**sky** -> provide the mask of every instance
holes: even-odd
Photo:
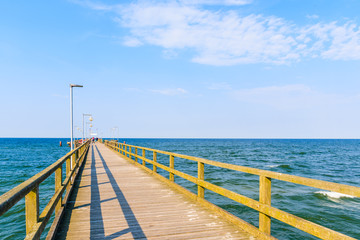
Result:
[[[82,136],[82,113],[93,114],[93,130],[101,137],[148,138],[360,138],[360,0],[166,0],[159,1],[73,0],[31,1],[0,1],[0,137],[70,137],[69,84],[83,84],[84,88],[74,88],[74,137]]]

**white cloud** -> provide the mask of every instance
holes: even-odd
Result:
[[[125,46],[132,47],[137,47],[143,45],[143,44],[139,39],[132,37],[127,37],[129,36],[125,37],[123,43]]]
[[[299,84],[293,84],[295,85],[274,86],[259,88],[237,90],[230,92],[232,96],[239,101],[270,106],[277,109],[290,110],[319,108],[328,108],[332,106],[346,104],[360,100],[359,96],[348,96],[336,94],[329,94],[316,91],[305,85]]]
[[[175,88],[173,89],[162,89],[154,90],[150,90],[151,92],[163,95],[171,96],[187,94],[188,93],[185,89],[181,88]]]
[[[328,38],[332,39],[331,43],[329,48],[321,53],[324,58],[340,60],[360,60],[360,27],[353,23],[348,23],[342,26],[337,26],[334,24],[333,28],[330,29],[328,33]]]
[[[100,4],[94,4],[88,1],[82,1],[82,4],[97,10],[115,11],[119,17],[114,19],[120,26],[129,29],[129,34],[125,37],[124,45],[133,47],[144,45],[152,45],[164,48],[166,53],[175,53],[180,50],[190,49],[193,53],[192,61],[197,63],[213,65],[230,65],[256,63],[286,64],[295,61],[299,61],[305,58],[321,58],[335,60],[360,60],[360,32],[359,25],[350,21],[342,24],[336,22],[320,23],[304,26],[298,26],[291,22],[279,17],[258,15],[253,14],[245,16],[234,10],[211,10],[202,8],[202,5],[242,5],[251,3],[251,1],[243,0],[198,0],[192,1],[188,0],[152,2],[144,0],[130,4],[108,6]],[[306,16],[312,19],[318,19],[316,15]]]

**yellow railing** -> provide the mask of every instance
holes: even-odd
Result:
[[[336,192],[358,197],[360,197],[360,188],[358,187],[318,180],[286,174],[236,165],[219,162],[196,157],[137,146],[125,144],[104,140],[105,145],[109,147],[137,163],[139,158],[143,162],[139,165],[145,166],[146,162],[153,165],[152,173],[157,173],[157,167],[169,172],[169,179],[164,181],[169,181],[171,185],[183,191],[185,190],[175,186],[174,181],[174,175],[181,177],[197,185],[197,197],[193,196],[194,199],[216,211],[252,234],[263,239],[275,239],[271,234],[271,218],[274,218],[289,225],[322,239],[355,239],[348,236],[304,219],[291,214],[271,206],[271,179],[275,179],[288,182],[312,187]],[[260,176],[259,177],[259,201],[253,199],[213,184],[204,180],[204,166],[205,164]],[[252,225],[217,207],[204,199],[204,190],[207,189],[251,208],[259,212],[259,229]],[[198,177],[192,176],[174,169],[174,157],[190,160],[198,163]],[[157,154],[169,155],[169,167],[157,162]],[[146,151],[152,152],[153,159],[146,159]],[[142,154],[137,154],[140,149]],[[188,196],[193,193],[187,192]],[[161,178],[165,179],[157,174]]]
[[[48,234],[48,238],[52,238],[63,212],[65,203],[66,203],[72,190],[74,180],[77,175],[90,146],[90,141],[88,141],[67,154],[42,171],[4,194],[0,198],[0,216],[7,212],[12,207],[23,198],[25,197],[26,239],[39,239],[55,209],[55,219]],[[55,172],[55,190],[54,194],[41,213],[39,211],[39,185],[44,181],[50,177]],[[63,182],[62,171],[64,162],[66,165],[66,176]]]

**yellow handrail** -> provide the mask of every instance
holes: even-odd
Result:
[[[25,197],[26,233],[26,239],[39,239],[54,210],[56,215],[62,214],[64,204],[66,203],[71,192],[74,180],[77,175],[79,169],[82,164],[90,145],[90,141],[88,141],[77,148],[70,152],[42,171],[0,196],[0,216],[4,214],[20,200]],[[41,213],[39,211],[39,185],[50,176],[53,174],[55,172],[55,191],[49,202]],[[66,177],[64,181],[62,181],[62,167],[65,162],[66,164]],[[56,228],[58,221],[54,221],[52,225],[52,229]],[[67,191],[64,197],[63,196],[65,190]],[[52,234],[55,232],[50,230]]]
[[[143,147],[120,143],[114,141],[100,140],[107,146],[118,152],[137,163],[139,158],[144,166],[146,162],[153,165],[153,173],[157,173],[157,167],[169,172],[169,180],[174,183],[174,174],[196,184],[198,187],[197,200],[204,201],[204,189],[210,190],[221,195],[251,208],[259,212],[259,228],[257,229],[260,233],[254,232],[254,226],[242,225],[248,231],[264,239],[274,239],[270,234],[271,222],[271,218],[274,218],[319,238],[324,239],[355,239],[348,236],[278,209],[271,206],[271,179],[274,179],[312,187],[341,193],[357,197],[360,197],[360,187],[352,186],[297,176],[264,170],[236,165],[219,162],[201,158],[159,150]],[[227,169],[243,172],[259,176],[259,201],[250,198],[218,186],[204,180],[204,166],[205,164]],[[190,175],[174,169],[174,157],[190,160],[198,163],[198,176],[196,177]],[[169,155],[169,167],[157,162],[157,154]],[[153,159],[147,159],[144,151],[149,151],[153,153]],[[138,150],[142,150],[142,155],[138,155]]]

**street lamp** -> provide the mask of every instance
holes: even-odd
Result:
[[[75,87],[83,87],[82,85],[72,84],[70,84],[70,114],[71,130],[71,149],[72,151],[74,147],[73,146],[73,93],[72,88]]]
[[[83,120],[82,124],[83,130],[83,138],[82,142],[84,142],[84,132],[85,134],[84,129],[84,118],[85,116],[89,116],[89,120],[92,121],[93,121],[92,114],[84,114],[83,112]],[[86,138],[86,135],[85,136]]]

